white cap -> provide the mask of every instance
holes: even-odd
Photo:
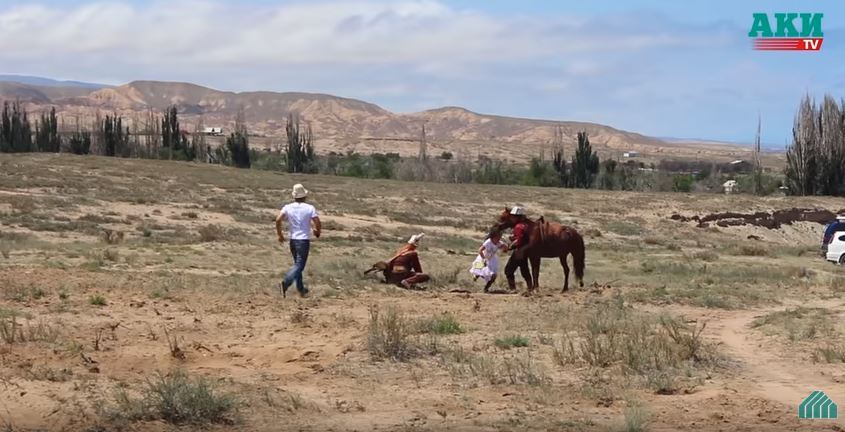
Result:
[[[524,215],[525,213],[524,209],[522,207],[516,206],[512,208],[510,212],[511,215]]]
[[[416,245],[419,241],[419,240],[423,238],[425,234],[424,233],[420,233],[411,236],[407,243],[410,244]]]
[[[309,193],[307,189],[301,184],[295,184],[292,191],[292,195],[294,199],[298,199],[305,198],[308,194]]]

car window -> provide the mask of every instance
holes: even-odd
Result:
[[[838,240],[841,241],[845,242],[845,235],[841,236],[840,237],[839,235]]]

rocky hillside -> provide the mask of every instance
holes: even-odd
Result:
[[[690,153],[690,147],[670,144],[658,139],[593,123],[524,119],[475,113],[459,107],[447,107],[409,114],[396,114],[368,102],[323,94],[285,92],[227,92],[187,83],[148,81],[135,81],[125,85],[98,89],[75,86],[42,86],[10,82],[0,82],[0,100],[22,100],[30,111],[39,111],[55,105],[63,118],[91,120],[99,113],[116,112],[131,120],[141,121],[150,111],[159,112],[174,104],[178,107],[185,129],[190,131],[201,118],[205,126],[220,126],[229,130],[240,107],[244,110],[251,132],[267,138],[260,141],[267,145],[283,142],[285,118],[293,111],[310,123],[317,138],[319,151],[399,152],[405,154],[415,154],[423,123],[432,152],[448,151],[472,158],[481,155],[517,160],[525,160],[547,149],[557,125],[563,128],[565,144],[571,149],[578,131],[587,131],[595,148],[604,154],[635,150],[645,153]],[[713,152],[724,153],[725,149],[703,149],[705,155]],[[731,152],[744,152],[737,148],[729,148]],[[691,153],[703,154],[701,149]]]

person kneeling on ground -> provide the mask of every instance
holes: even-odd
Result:
[[[405,246],[399,249],[393,258],[388,261],[388,282],[396,284],[408,289],[414,289],[415,285],[429,281],[430,277],[423,273],[417,250],[419,240],[425,235],[421,233],[411,237]]]

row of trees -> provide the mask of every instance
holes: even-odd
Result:
[[[831,195],[840,196],[845,195],[845,101],[839,103],[832,97],[827,94],[818,106],[808,95],[801,101],[793,128],[793,140],[787,151],[787,166],[785,171],[788,187],[791,193],[797,195]]]
[[[54,109],[41,115],[35,122],[34,134],[27,114],[18,103],[4,103],[0,126],[0,152],[42,151],[47,152],[67,151],[77,154],[95,154],[108,156],[207,161],[244,168],[251,167],[286,171],[292,173],[317,173],[358,177],[458,183],[513,184],[554,187],[597,188],[612,190],[648,190],[688,192],[698,190],[718,190],[724,176],[719,172],[730,173],[731,166],[720,167],[714,164],[681,165],[665,162],[645,170],[643,165],[629,161],[623,164],[611,159],[600,161],[585,132],[578,133],[574,154],[568,160],[564,151],[562,128],[556,128],[552,145],[551,161],[542,156],[534,158],[526,168],[483,157],[473,161],[458,159],[446,152],[435,158],[428,156],[425,129],[421,133],[419,154],[413,158],[402,158],[397,153],[362,155],[353,153],[316,156],[312,127],[291,112],[285,129],[287,144],[275,153],[257,152],[250,149],[248,131],[243,110],[239,110],[235,120],[235,128],[222,145],[212,149],[205,143],[201,119],[196,125],[196,133],[190,135],[181,128],[176,106],[169,107],[160,117],[150,112],[146,123],[135,120],[130,128],[120,115],[109,115],[96,119],[91,132],[77,125],[71,132],[60,126]],[[818,109],[806,98],[796,120],[796,141],[789,153],[790,167],[787,174],[792,180],[790,187],[801,185],[806,193],[841,193],[845,188],[845,166],[834,162],[845,157],[845,120],[840,106],[829,97]],[[744,190],[771,191],[777,187],[770,178],[763,182],[758,170],[756,175]],[[730,175],[745,183],[749,183],[742,176]],[[679,171],[690,174],[673,174]]]
[[[202,132],[202,121],[198,122],[196,132],[190,136],[180,125],[177,108],[172,105],[159,117],[150,111],[147,122],[136,120],[132,122],[133,130],[128,126],[126,119],[117,114],[107,115],[103,118],[98,115],[89,129],[76,123],[74,130],[68,131],[66,127],[61,131],[55,108],[42,114],[35,122],[34,131],[28,115],[19,102],[10,103],[6,101],[0,116],[0,152],[55,152],[64,151],[80,155],[91,154],[115,157],[131,157],[224,163],[246,168],[250,167],[250,156],[248,132],[242,109],[237,115],[235,131],[226,139],[226,145],[212,151]]]

